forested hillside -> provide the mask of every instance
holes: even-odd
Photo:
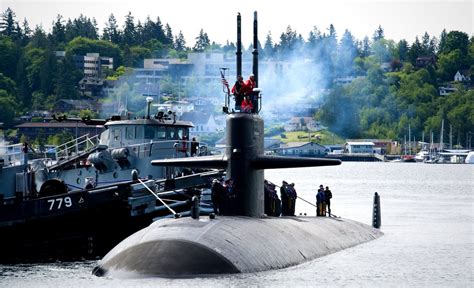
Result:
[[[439,37],[421,32],[412,44],[403,39],[398,42],[385,38],[383,29],[380,25],[373,34],[362,39],[356,39],[348,29],[340,36],[333,25],[325,29],[315,28],[304,37],[292,29],[291,24],[276,40],[269,31],[260,48],[261,60],[290,61],[297,59],[308,59],[317,65],[318,81],[308,81],[305,85],[313,89],[323,89],[328,92],[324,94],[321,109],[314,115],[334,132],[346,137],[403,139],[410,124],[413,135],[420,139],[422,132],[439,131],[442,119],[451,127],[456,141],[462,143],[474,129],[474,37],[460,31],[440,31]],[[173,31],[170,25],[162,23],[159,17],[137,20],[130,12],[121,22],[112,13],[103,30],[99,31],[96,19],[81,15],[75,19],[65,19],[59,14],[50,27],[29,27],[27,19],[19,20],[10,8],[2,13],[0,22],[0,122],[10,125],[15,117],[27,111],[49,109],[59,99],[80,99],[77,86],[83,75],[74,65],[73,56],[93,52],[114,59],[114,69],[106,72],[106,77],[119,77],[127,67],[142,67],[144,58],[185,58],[188,52],[216,51],[230,54],[235,54],[235,44],[229,41],[223,45],[211,41],[202,28],[191,44],[185,40],[181,31]],[[458,70],[465,77],[462,81],[453,81]],[[58,58],[54,51],[66,51],[66,57]],[[450,92],[440,96],[440,87],[448,87]],[[340,79],[349,79],[343,83]]]

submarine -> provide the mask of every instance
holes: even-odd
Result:
[[[233,179],[233,188],[237,195],[232,213],[225,211],[214,217],[193,217],[160,219],[125,239],[100,260],[92,272],[96,276],[128,275],[132,277],[154,277],[177,278],[216,275],[235,273],[252,273],[294,266],[377,238],[383,235],[381,231],[368,225],[344,218],[295,216],[270,217],[264,214],[264,169],[271,169],[340,165],[340,160],[319,158],[289,157],[265,155],[263,147],[263,120],[259,115],[262,99],[260,89],[254,88],[254,100],[257,105],[252,113],[230,111],[226,106],[223,110],[228,113],[226,124],[226,134],[227,146],[225,155],[203,156],[198,159],[189,158],[152,160],[152,165],[163,166],[192,167],[226,169],[226,179]],[[253,71],[258,87],[258,63],[257,12],[254,12]],[[237,75],[241,75],[241,16],[237,14]]]

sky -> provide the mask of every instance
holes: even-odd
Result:
[[[0,11],[4,11],[9,7],[15,12],[17,20],[27,19],[31,28],[41,24],[45,30],[49,31],[58,14],[71,19],[77,18],[81,13],[97,20],[101,33],[109,15],[113,12],[121,27],[129,10],[136,19],[144,22],[147,16],[154,20],[159,16],[163,24],[168,23],[176,36],[182,30],[188,46],[193,46],[201,28],[208,34],[210,40],[223,45],[228,41],[235,42],[236,34],[236,16],[239,11],[242,16],[242,35],[243,43],[246,47],[251,44],[252,38],[253,12],[258,11],[260,41],[262,45],[270,31],[274,41],[278,42],[280,35],[289,26],[306,40],[314,25],[325,33],[331,23],[335,26],[338,36],[342,35],[345,29],[349,29],[354,36],[360,40],[366,35],[370,37],[380,24],[384,30],[386,38],[396,40],[405,39],[412,42],[417,35],[421,38],[425,31],[432,36],[438,36],[444,28],[448,31],[457,30],[473,35],[473,21],[474,7],[473,0],[416,0],[412,1],[406,0],[338,0],[326,1],[304,0],[239,0],[235,1],[215,0],[94,0],[0,0]]]

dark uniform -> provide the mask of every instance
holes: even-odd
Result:
[[[327,209],[329,216],[331,216],[330,200],[332,197],[332,192],[330,191],[328,186],[326,186],[326,190],[324,191],[325,197],[325,201]]]
[[[197,155],[197,153],[199,146],[199,141],[198,143],[194,137],[193,138],[191,144],[191,156],[193,156]]]

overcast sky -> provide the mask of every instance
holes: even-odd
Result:
[[[130,11],[136,20],[144,21],[148,15],[154,20],[159,16],[163,24],[169,23],[175,36],[181,29],[189,46],[193,46],[201,28],[207,33],[210,40],[224,45],[227,40],[235,42],[237,12],[242,13],[243,45],[250,46],[252,35],[253,11],[258,11],[259,25],[259,38],[262,43],[270,30],[275,41],[279,41],[280,34],[285,31],[288,25],[306,39],[314,26],[325,32],[331,23],[335,26],[338,36],[342,35],[345,29],[349,29],[356,38],[361,39],[367,34],[370,38],[379,24],[384,28],[386,37],[397,41],[403,38],[412,43],[417,35],[421,37],[426,30],[431,36],[438,36],[444,27],[447,31],[460,30],[473,36],[473,19],[474,9],[473,0],[445,0],[439,1],[417,0],[412,1],[406,0],[391,1],[387,0],[370,1],[352,0],[329,0],[325,1],[307,0],[191,0],[95,0],[0,0],[0,8],[3,13],[9,6],[15,13],[18,20],[28,19],[31,28],[42,23],[44,29],[49,31],[53,22],[58,14],[71,19],[78,17],[81,13],[97,20],[101,32],[108,17],[112,12],[122,27],[125,15]]]

